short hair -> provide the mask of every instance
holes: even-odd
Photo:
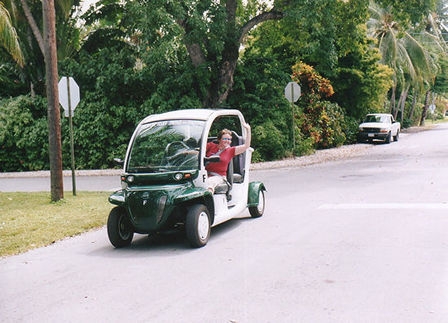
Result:
[[[225,133],[226,134],[227,134],[231,136],[232,138],[232,133],[231,131],[227,129],[224,129],[220,131],[217,138],[218,138],[219,141]]]

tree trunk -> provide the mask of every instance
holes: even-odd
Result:
[[[31,29],[35,37],[41,51],[45,57],[44,41],[42,37],[42,35],[36,23],[28,6],[26,0],[20,0],[24,13],[24,14]]]
[[[431,93],[429,89],[426,93],[424,106],[423,109],[420,121],[420,126],[424,126],[425,122],[425,119],[427,114],[429,99],[430,93]]]
[[[223,53],[223,60],[220,65],[219,76],[213,80],[211,85],[209,89],[207,97],[205,101],[205,106],[211,108],[215,108],[222,104],[227,98],[232,88],[233,84],[233,77],[236,67],[239,54],[238,49],[238,44],[233,45],[228,44],[225,49]]]
[[[401,103],[402,102],[405,90],[401,90],[403,91],[401,92],[399,100],[395,110],[394,109],[393,115],[395,120],[397,119],[398,113],[400,109]]]
[[[395,108],[395,97],[396,85],[394,84],[392,88],[392,93],[390,103],[390,113],[393,114],[394,114]]]
[[[32,43],[32,33],[31,28],[27,28],[27,39],[29,47],[29,48],[33,48]],[[35,96],[34,84],[32,79],[30,79],[30,94],[33,99]]]
[[[410,85],[408,85],[406,89],[402,98],[401,107],[401,113],[400,117],[401,123],[402,125],[404,118],[404,113],[406,100],[408,95],[408,90],[409,92]]]
[[[418,96],[417,92],[414,87],[413,94],[413,99],[410,112],[409,115],[409,119],[412,121],[417,101],[417,98]]]
[[[51,184],[51,201],[57,201],[63,198],[63,184],[62,161],[61,135],[60,114],[58,95],[58,76],[57,61],[56,38],[54,0],[43,0],[42,4],[44,21],[44,41],[46,76],[46,90],[48,105],[47,111],[48,115],[49,143],[50,172]]]

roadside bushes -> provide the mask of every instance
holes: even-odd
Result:
[[[0,101],[0,172],[34,170],[49,169],[48,146],[48,140],[46,100],[38,96],[32,98],[29,96],[19,96],[14,98]]]
[[[303,138],[311,138],[312,147],[315,149],[335,147],[342,145],[346,141],[346,136],[343,130],[345,125],[344,114],[343,110],[338,104],[325,100],[334,94],[333,88],[329,80],[324,78],[315,71],[313,67],[300,62],[292,67],[293,74],[292,78],[301,85],[302,91],[302,95],[298,102],[298,107],[296,117],[295,124],[299,131],[299,140],[303,140]],[[300,147],[301,142],[296,142]]]
[[[254,152],[254,161],[267,160],[271,160],[280,159],[284,156],[286,149],[287,142],[287,138],[284,133],[277,128],[270,119],[262,124],[257,126],[253,129],[253,146],[258,148]]]
[[[46,100],[41,97],[20,96],[15,98],[0,101],[0,172],[38,170],[49,169],[47,108]],[[75,116],[73,120],[74,128],[75,162],[77,169],[89,169],[113,167],[113,157],[124,157],[126,147],[136,123],[135,119],[139,119],[135,109],[121,106],[109,106],[100,100],[94,103],[82,101],[75,111]],[[68,118],[61,117],[62,160],[64,169],[69,169],[71,164],[69,125]]]
[[[327,100],[334,93],[330,81],[319,75],[311,66],[301,63],[293,66],[293,79],[302,86],[302,96],[295,106],[294,121],[292,117],[291,105],[284,97],[284,87],[291,79],[289,69],[273,58],[253,55],[248,51],[237,68],[234,87],[227,101],[229,107],[239,109],[252,126],[253,132],[254,161],[265,161],[309,154],[316,149],[335,147],[356,141],[357,121],[345,116],[340,106]],[[137,123],[148,114],[159,113],[175,109],[201,107],[197,94],[188,92],[188,75],[184,75],[175,91],[170,91],[167,83],[171,76],[179,75],[180,71],[167,69],[165,74],[173,74],[163,82],[153,82],[151,72],[144,69],[135,73],[133,64],[123,52],[116,52],[114,67],[123,59],[125,67],[120,75],[107,67],[105,54],[114,55],[109,50],[96,56],[101,62],[102,69],[98,70],[90,65],[88,56],[80,58],[80,62],[66,61],[62,66],[61,75],[67,74],[82,82],[81,101],[76,110],[73,120],[74,128],[75,162],[77,169],[113,168],[113,157],[124,157],[128,142]],[[0,101],[0,172],[49,169],[46,99],[40,97],[21,96]],[[68,118],[61,117],[62,156],[64,169],[70,168],[71,160]],[[109,75],[116,83],[113,89],[109,86]],[[292,142],[293,135],[292,124],[294,124],[294,149]],[[138,82],[139,91],[132,91]]]
[[[291,105],[284,97],[284,88],[291,79],[290,73],[273,58],[254,55],[249,51],[245,54],[243,62],[237,68],[235,79],[236,81],[228,101],[232,107],[240,109],[253,127],[253,147],[255,148],[254,157],[257,161],[278,159],[294,155],[303,155],[310,154],[316,149],[335,147],[344,144],[349,136],[351,140],[356,140],[356,130],[346,130],[346,125],[354,122],[349,119],[346,123],[343,109],[338,104],[325,100],[335,93],[329,80],[324,78],[316,72],[312,66],[302,63],[295,64],[292,78],[302,87],[302,95],[295,106],[294,117],[295,134],[294,141],[294,152],[292,142],[292,119]]]

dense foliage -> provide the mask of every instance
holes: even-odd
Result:
[[[378,0],[377,4],[363,0],[275,1],[272,8],[263,1],[153,1],[133,0],[123,3],[113,0],[101,0],[83,15],[84,25],[80,24],[73,1],[59,2],[58,13],[59,75],[71,75],[81,87],[81,101],[75,112],[74,123],[76,168],[112,168],[112,157],[123,157],[129,139],[136,124],[147,115],[179,109],[209,107],[239,108],[253,128],[254,160],[270,160],[311,153],[315,149],[334,147],[355,141],[358,121],[368,112],[395,112],[406,127],[417,123],[428,109],[424,103],[427,96],[438,106],[434,117],[444,114],[448,87],[446,44],[437,37],[439,17],[446,17],[446,10],[439,0],[412,0],[412,6],[393,0]],[[10,17],[8,40],[16,32],[26,64],[20,65],[0,33],[0,171],[16,171],[48,169],[48,139],[46,101],[42,96],[44,92],[43,58],[36,40],[28,37],[30,29],[23,18],[23,11]],[[293,107],[284,97],[284,87],[292,79],[302,86],[302,96]],[[63,162],[65,169],[70,166],[68,120],[62,117]],[[381,31],[389,27],[394,42],[380,43],[374,39]],[[394,47],[401,46],[409,56],[389,55]],[[41,18],[40,7],[34,3],[31,9],[38,22]],[[11,8],[8,0],[2,12]]]

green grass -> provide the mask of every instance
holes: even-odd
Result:
[[[48,245],[67,237],[74,236],[94,228],[99,228],[106,223],[109,212],[113,206],[107,200],[109,193],[105,192],[77,192],[77,196],[73,196],[70,192],[65,192],[64,199],[55,203],[50,201],[50,193],[46,192],[28,193],[12,193],[0,192],[0,257],[24,252],[31,249]]]
[[[430,125],[443,123],[448,122],[448,117],[444,117],[444,119],[441,119],[433,120],[430,118],[426,118],[425,121],[425,125]]]

